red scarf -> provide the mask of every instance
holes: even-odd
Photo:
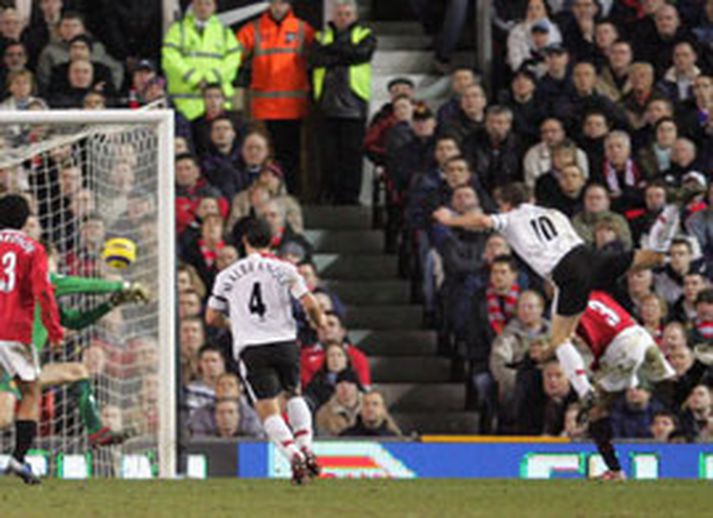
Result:
[[[214,264],[217,257],[217,252],[222,249],[225,245],[224,241],[221,240],[215,247],[215,249],[211,249],[207,247],[204,240],[200,238],[199,243],[200,249],[204,262],[208,268],[212,268]]]
[[[281,244],[285,229],[284,227],[281,227],[276,235],[272,237],[271,241],[270,246],[273,249],[277,249],[280,245]]]
[[[697,331],[704,339],[708,340],[713,339],[713,321],[697,321],[695,325]]]
[[[632,160],[628,160],[623,174],[623,178],[620,178],[619,174],[614,168],[609,161],[605,161],[604,166],[604,175],[607,187],[612,194],[619,195],[622,193],[624,187],[637,187],[640,181],[640,173],[636,165]]]
[[[489,285],[486,290],[486,294],[488,315],[489,322],[496,335],[500,335],[508,322],[514,316],[516,309],[516,305],[520,290],[518,284],[513,284],[507,294],[503,296],[496,293],[492,285]]]

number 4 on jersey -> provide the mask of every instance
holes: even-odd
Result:
[[[267,309],[262,299],[261,286],[260,282],[254,282],[252,292],[250,297],[249,302],[248,308],[251,314],[258,314],[261,319],[263,318],[267,310]]]

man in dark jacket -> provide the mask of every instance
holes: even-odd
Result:
[[[314,95],[324,119],[321,134],[323,169],[323,198],[336,204],[358,205],[362,178],[362,152],[361,145],[363,141],[371,87],[371,73],[370,62],[376,47],[376,39],[370,29],[358,23],[355,1],[336,1],[334,17],[326,30],[317,34],[310,64],[314,67]]]
[[[237,135],[231,119],[226,116],[220,116],[211,122],[210,143],[208,152],[203,155],[201,163],[203,174],[210,184],[219,189],[222,195],[231,200],[239,192],[248,187],[250,181],[241,166],[241,160],[240,147],[237,141]]]
[[[383,395],[377,391],[371,391],[363,396],[361,410],[354,425],[344,431],[339,435],[346,436],[377,437],[400,436],[401,432],[387,411]]]

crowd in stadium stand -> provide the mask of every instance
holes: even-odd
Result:
[[[652,335],[676,370],[675,391],[664,396],[645,382],[621,395],[611,412],[616,437],[693,441],[713,438],[712,371],[693,356],[692,347],[713,338],[713,0],[650,0],[494,1],[495,61],[492,78],[465,67],[450,66],[451,96],[441,106],[422,99],[410,77],[394,77],[388,84],[390,99],[367,124],[371,69],[378,36],[357,19],[352,1],[338,1],[335,19],[320,33],[295,15],[289,2],[273,0],[266,12],[234,31],[215,18],[215,0],[193,0],[192,8],[161,37],[159,2],[82,2],[39,0],[25,19],[13,6],[0,12],[0,110],[136,108],[161,99],[176,108],[175,164],[178,270],[181,407],[185,432],[194,437],[264,436],[239,377],[226,332],[204,326],[202,311],[216,274],[244,254],[241,238],[247,218],[263,217],[272,225],[274,253],[297,266],[329,315],[327,328],[315,333],[304,315],[299,315],[303,390],[314,414],[317,435],[400,436],[381,392],[372,389],[368,358],[349,340],[344,303],[320,281],[303,228],[301,200],[305,148],[301,138],[307,116],[315,112],[323,120],[317,132],[322,168],[321,203],[357,205],[362,181],[362,154],[372,162],[386,189],[386,250],[399,254],[400,274],[411,281],[413,299],[424,304],[424,325],[438,332],[439,354],[448,357],[467,385],[467,409],[479,412],[480,433],[584,436],[577,422],[577,398],[556,361],[541,358],[542,343],[548,338],[551,287],[526,267],[500,235],[441,226],[430,215],[443,205],[458,214],[496,211],[499,187],[520,180],[533,189],[538,203],[565,212],[588,244],[599,249],[624,250],[638,247],[666,203],[680,202],[680,234],[670,247],[670,263],[659,271],[630,273],[613,295]],[[233,104],[235,83],[246,80],[249,103],[241,110]],[[439,42],[439,69],[446,68],[454,42]],[[81,171],[70,198],[80,199]],[[63,185],[72,182],[72,167],[65,168]],[[151,195],[132,191],[137,204]],[[115,418],[113,408],[105,407],[107,421]],[[90,210],[81,225],[92,224]]]

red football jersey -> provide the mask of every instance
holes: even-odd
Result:
[[[590,295],[586,309],[579,323],[577,333],[587,344],[596,359],[600,358],[617,335],[624,330],[636,325],[636,323],[626,310],[619,305],[613,298],[603,291],[594,291]]]
[[[47,330],[51,341],[60,341],[63,335],[53,288],[49,280],[47,255],[43,246],[20,231],[8,229],[0,230],[0,340],[21,342],[27,344],[32,343],[33,326],[36,302],[40,304],[42,320]]]

